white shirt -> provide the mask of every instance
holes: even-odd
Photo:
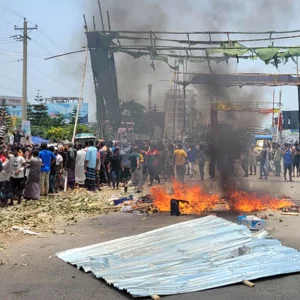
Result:
[[[61,163],[62,161],[63,163],[63,157],[59,154],[57,154],[56,157],[56,165],[60,165]]]
[[[86,152],[83,150],[78,150],[77,152],[76,161],[76,165],[79,166],[84,166],[86,156]]]
[[[24,169],[23,164],[25,163],[25,159],[23,157],[19,156],[15,157],[14,155],[11,159],[12,161],[12,166],[11,177],[16,178],[23,178],[24,176]],[[16,173],[19,169],[20,171],[20,172],[16,174]]]

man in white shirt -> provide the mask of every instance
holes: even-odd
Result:
[[[11,187],[10,182],[12,162],[11,160],[13,156],[14,155],[10,155],[8,151],[6,149],[3,153],[3,155],[6,159],[5,160],[2,164],[3,169],[0,173],[0,190],[2,195],[2,199],[0,201],[0,207],[2,206],[6,206],[9,198],[10,200],[12,196],[11,191]]]
[[[19,205],[21,202],[22,194],[25,187],[25,178],[24,169],[25,159],[21,156],[19,156],[19,152],[20,148],[16,146],[13,153],[14,155],[11,159],[11,170],[12,168],[11,175],[11,188],[13,193],[17,196],[18,202]],[[11,202],[12,206],[13,204],[13,199]]]

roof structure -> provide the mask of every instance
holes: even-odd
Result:
[[[175,82],[184,86],[188,86],[190,84],[195,84],[223,86],[240,86],[238,87],[247,86],[300,86],[300,76],[295,76],[288,74],[249,73],[226,74],[204,73],[199,74],[195,74],[190,81],[185,81],[175,81]]]

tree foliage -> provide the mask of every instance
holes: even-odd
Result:
[[[133,100],[130,101],[122,102],[121,101],[120,108],[122,115],[122,121],[129,122],[129,121],[134,122],[134,126],[135,130],[136,133],[140,133],[145,131],[146,122],[145,121],[145,108],[142,104],[138,103]]]
[[[1,99],[0,104],[0,116],[2,125],[4,126],[10,130],[12,126],[12,119],[9,112],[5,99]]]
[[[70,124],[74,125],[75,123],[76,116],[77,112],[77,106],[74,106],[74,107],[71,114],[70,115]],[[82,118],[80,113],[79,111],[78,118],[78,124],[81,124],[81,120]]]

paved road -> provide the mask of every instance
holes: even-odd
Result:
[[[91,274],[86,274],[72,266],[65,263],[54,256],[56,252],[71,248],[84,246],[95,243],[151,230],[159,227],[194,218],[190,216],[172,217],[167,214],[156,214],[145,220],[140,216],[122,213],[114,213],[91,219],[81,219],[76,225],[65,226],[67,234],[61,235],[46,234],[38,238],[30,236],[9,244],[7,249],[0,253],[0,259],[6,263],[0,266],[0,300],[62,300],[93,299],[110,300],[131,299],[128,295],[110,287],[102,281],[98,280]],[[181,299],[194,300],[199,299],[210,300],[239,300],[243,299],[284,300],[300,300],[300,275],[290,275],[255,282],[255,288],[251,289],[240,284],[201,292],[164,297],[169,300]],[[268,226],[272,229],[271,233],[274,237],[282,239],[283,244],[300,249],[300,217],[284,216],[283,222],[279,222],[280,216],[276,215],[268,220]],[[280,190],[277,184],[271,181],[265,184],[271,189],[277,189],[280,193],[294,192],[289,183]],[[224,217],[235,220],[237,215],[227,213]]]

